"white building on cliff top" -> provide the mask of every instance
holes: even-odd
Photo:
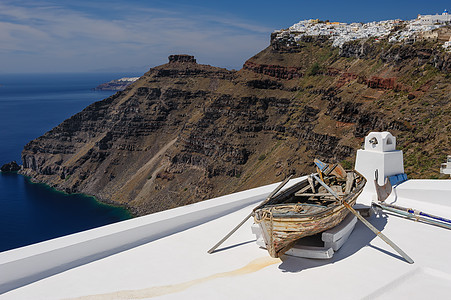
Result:
[[[286,30],[274,31],[280,34],[275,38],[283,38],[290,36],[295,42],[301,39],[302,36],[329,36],[333,47],[341,47],[344,43],[355,40],[372,38],[377,39],[383,38],[389,36],[389,42],[414,41],[419,34],[437,29],[450,23],[451,18],[446,9],[441,15],[418,15],[417,19],[409,20],[411,21],[392,20],[364,23],[351,23],[351,24],[336,22],[322,22],[316,19],[304,20],[293,25]],[[395,31],[397,25],[406,25]]]
[[[447,24],[451,23],[451,16],[446,9],[445,9],[443,13],[439,15],[440,14],[432,15],[421,15],[419,14],[416,21],[417,22],[423,25],[430,25]]]

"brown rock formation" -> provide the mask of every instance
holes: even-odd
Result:
[[[20,170],[21,169],[19,165],[18,165],[16,161],[12,161],[12,162],[4,164],[0,169],[1,172],[16,172]]]
[[[313,171],[312,160],[316,157],[326,160],[351,162],[365,135],[372,131],[390,130],[397,138],[398,144],[404,151],[406,169],[409,175],[426,177],[438,176],[440,164],[450,148],[451,110],[449,73],[445,72],[449,56],[427,51],[419,58],[418,45],[410,45],[416,51],[401,50],[397,44],[381,50],[379,45],[368,44],[369,50],[362,50],[358,56],[346,55],[318,40],[305,38],[291,51],[271,46],[249,59],[238,72],[196,63],[194,57],[187,55],[170,55],[169,63],[151,69],[136,82],[120,92],[102,101],[94,103],[50,131],[26,145],[22,154],[24,173],[36,181],[43,182],[66,192],[78,192],[94,195],[100,199],[129,207],[135,214],[140,215],[174,207],[280,180],[288,173],[304,174]],[[393,53],[401,54],[403,59],[394,59]],[[404,90],[413,90],[410,97]]]
[[[345,72],[341,73],[336,85],[337,88],[340,88],[349,83],[359,78],[360,77],[356,74],[348,72]]]
[[[248,60],[243,66],[243,69],[252,71],[253,72],[266,75],[280,79],[290,79],[302,77],[302,73],[300,68],[292,67],[287,67],[276,65],[272,65],[258,64]]]
[[[396,83],[396,77],[385,78],[376,76],[371,76],[371,78],[367,78],[363,76],[360,76],[354,73],[341,70],[333,68],[328,68],[326,74],[330,76],[338,77],[338,80],[336,82],[336,87],[340,88],[354,81],[356,81],[360,83],[365,84],[370,88],[377,89],[396,90],[400,90],[409,91],[410,89],[401,85]]]
[[[196,63],[196,58],[195,60],[194,56],[186,55],[171,55],[167,58],[169,59],[169,63]]]
[[[383,78],[375,76],[372,76],[371,78],[366,81],[368,87],[373,88],[389,89],[394,90],[396,87],[396,78]]]

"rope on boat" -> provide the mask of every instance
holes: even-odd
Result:
[[[258,224],[264,221],[265,220],[269,219],[268,216],[269,213],[267,211],[263,211],[259,214],[256,214],[255,218],[254,219],[256,223],[257,224]]]
[[[273,208],[271,207],[269,211],[267,210],[261,210],[260,213],[256,214],[254,219],[256,223],[257,224],[258,224],[265,220],[269,220],[271,223],[273,219]],[[287,209],[288,210],[293,211],[297,213],[300,213],[304,211],[304,208],[300,205],[278,205],[277,208],[279,210]]]

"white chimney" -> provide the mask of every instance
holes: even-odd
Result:
[[[378,171],[378,184],[383,185],[386,177],[404,173],[403,158],[403,154],[401,150],[396,150],[396,139],[390,132],[371,132],[365,138],[365,142],[364,149],[357,151],[355,170],[362,174],[367,180],[367,182],[361,195],[359,198],[359,202],[365,204],[370,205],[372,201],[376,201],[377,197],[374,181],[376,168]]]

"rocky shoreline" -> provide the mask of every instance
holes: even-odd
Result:
[[[94,90],[109,91],[123,91],[127,87],[140,78],[138,77],[124,77],[122,78],[110,81],[106,83],[101,84],[94,88]]]
[[[11,161],[13,162],[7,163],[1,166],[0,171],[5,173],[10,172],[17,172],[21,170],[21,166],[16,163],[18,162],[15,161]]]
[[[23,165],[18,165],[20,170],[12,171],[1,171],[7,173],[16,173],[24,177],[34,184],[41,184],[51,189],[52,191],[65,194],[67,195],[71,195],[75,194],[83,196],[92,198],[99,204],[120,208],[125,210],[128,216],[132,218],[139,216],[138,212],[131,207],[125,204],[121,204],[112,201],[108,199],[100,199],[94,195],[85,193],[77,192],[72,192],[60,189],[56,186],[53,186],[47,183],[37,180],[33,177],[23,172]],[[7,165],[9,164],[4,164]]]
[[[23,172],[23,168],[20,164],[19,166],[16,161],[14,161],[5,164],[0,167],[0,172],[5,173],[17,173],[29,179],[32,183],[43,184],[57,192],[62,192],[68,194],[80,194],[85,196],[94,198],[96,202],[115,207],[119,207],[125,209],[131,217],[138,216],[138,212],[131,207],[126,204],[119,204],[108,199],[100,199],[94,195],[84,193],[74,192],[62,190],[56,186],[52,186],[46,183],[37,180],[32,176],[26,172]]]

